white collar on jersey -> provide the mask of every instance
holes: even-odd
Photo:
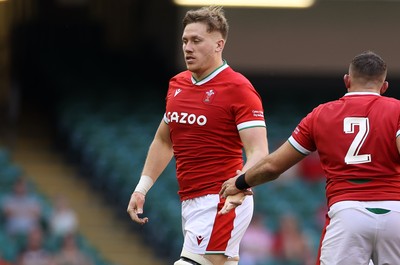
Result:
[[[349,92],[347,93],[343,96],[358,95],[373,95],[382,96],[378,93],[372,92]]]
[[[227,60],[223,60],[223,64],[216,69],[207,76],[201,80],[196,80],[192,75],[191,79],[193,84],[198,86],[206,83],[212,79],[229,66],[226,61]]]

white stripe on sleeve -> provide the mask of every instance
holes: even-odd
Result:
[[[256,120],[254,121],[250,121],[241,123],[237,125],[238,132],[239,131],[247,128],[256,127],[266,127],[265,121],[260,120]]]
[[[309,155],[311,152],[311,151],[305,148],[298,143],[293,137],[294,136],[290,136],[288,140],[289,142],[296,150],[305,155]]]

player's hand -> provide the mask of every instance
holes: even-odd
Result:
[[[242,191],[234,195],[228,195],[226,199],[223,208],[217,213],[220,214],[225,214],[229,212],[233,209],[242,204],[246,196],[246,195],[250,195],[253,194],[250,190],[244,192]]]
[[[223,183],[220,191],[219,194],[222,198],[226,198],[230,195],[234,195],[240,193],[240,190],[237,189],[235,183],[238,176],[237,176],[227,180]]]
[[[238,170],[237,172],[237,176],[231,178],[227,180],[223,183],[220,191],[219,194],[222,198],[226,198],[230,195],[235,195],[239,193],[243,193],[246,195],[251,195],[253,194],[251,190],[247,190],[245,191],[237,189],[235,184],[236,180],[242,173],[242,171]]]
[[[141,225],[142,225],[148,222],[148,217],[140,218],[139,215],[143,214],[143,208],[145,200],[145,195],[139,192],[133,192],[130,199],[127,209],[127,211],[133,221]]]

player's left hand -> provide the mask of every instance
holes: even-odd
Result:
[[[239,175],[236,176],[231,178],[227,180],[223,183],[220,191],[219,194],[222,198],[226,198],[230,195],[235,195],[241,192],[243,192],[242,191],[236,188],[235,182]]]
[[[234,195],[227,196],[223,208],[217,213],[220,214],[225,214],[229,212],[233,209],[242,204],[246,196],[247,195],[251,195],[253,194],[250,190],[248,191],[244,191],[246,192],[241,191],[238,193]]]

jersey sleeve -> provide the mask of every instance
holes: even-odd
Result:
[[[313,128],[315,120],[315,116],[316,116],[318,112],[318,108],[316,108],[304,118],[300,122],[294,130],[288,140],[291,145],[302,154],[307,155],[316,150],[316,146],[314,141],[313,132]]]
[[[185,72],[181,72],[170,79],[168,85],[168,89],[165,98],[165,111],[163,117],[163,121],[167,124],[169,124],[169,120],[167,114],[167,109],[166,111],[169,102],[173,97],[174,94],[176,90],[173,89],[173,87],[176,87],[176,83],[177,83],[179,79],[183,79],[184,77]]]
[[[263,107],[262,103],[261,98],[255,89],[250,84],[246,84],[245,86],[237,88],[239,92],[235,93],[233,103],[231,106],[231,111],[233,112],[238,131],[248,128],[255,127],[266,127]]]
[[[171,97],[171,87],[170,84],[165,98],[165,104],[167,107],[168,102]],[[166,109],[163,116],[163,121],[167,124],[169,124],[169,120],[167,116]]]

